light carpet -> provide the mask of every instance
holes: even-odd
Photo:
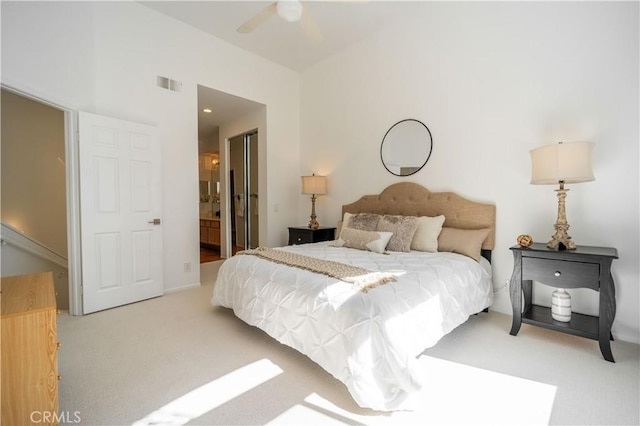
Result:
[[[428,381],[425,387],[420,393],[421,407],[415,411],[403,411],[390,413],[386,415],[359,414],[342,409],[314,393],[305,398],[304,402],[293,407],[269,423],[275,425],[363,424],[372,425],[547,425],[550,417],[556,390],[555,386],[540,383],[427,356],[420,356],[420,362],[427,373]],[[532,405],[537,408],[532,412]]]
[[[618,362],[614,364],[603,361],[597,350],[597,343],[562,335],[544,330],[523,328],[518,337],[508,336],[510,317],[496,313],[481,314],[473,317],[421,356],[420,360],[431,373],[429,382],[421,395],[424,405],[415,412],[380,413],[358,407],[342,384],[305,356],[275,341],[261,331],[238,320],[230,310],[210,306],[212,282],[203,279],[205,285],[158,298],[81,317],[72,317],[63,313],[59,318],[59,338],[62,344],[59,356],[61,412],[78,413],[83,425],[156,425],[367,424],[375,425],[436,424],[638,424],[638,346],[614,341],[613,350]]]
[[[418,410],[386,413],[378,413],[367,410],[351,410],[343,408],[340,403],[333,403],[314,392],[270,421],[268,425],[336,425],[353,424],[386,425],[541,425],[549,423],[556,387],[426,356],[422,356],[420,360],[429,378],[428,384],[418,397],[423,404]],[[133,424],[137,426],[148,425],[182,425],[204,416],[224,404],[275,378],[285,372],[268,358],[251,363],[197,388],[159,408]],[[532,405],[537,408],[533,411],[529,410]]]

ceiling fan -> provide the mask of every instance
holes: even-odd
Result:
[[[260,12],[252,17],[236,29],[240,33],[250,33],[272,16],[277,15],[284,20],[288,22],[299,22],[308,39],[317,44],[323,41],[323,35],[318,26],[309,13],[299,0],[284,0],[271,3]]]

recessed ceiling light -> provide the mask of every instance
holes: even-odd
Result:
[[[212,110],[208,108],[204,108],[202,111],[205,113],[211,113],[212,111]]]

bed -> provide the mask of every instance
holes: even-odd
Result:
[[[359,268],[374,275],[387,277],[366,288],[355,284],[350,275],[329,275],[312,268],[285,265],[259,255],[236,255],[223,262],[214,285],[212,304],[232,309],[238,318],[263,330],[276,340],[303,353],[345,384],[355,401],[362,407],[385,411],[412,409],[416,407],[416,394],[429,382],[416,359],[420,354],[473,315],[487,309],[493,301],[490,259],[495,237],[495,205],[472,202],[450,192],[434,193],[415,183],[398,183],[388,187],[379,194],[366,196],[342,207],[342,231],[336,241],[324,242],[268,249],[270,253],[305,260],[314,259],[328,264],[335,262],[346,267]],[[443,216],[440,231],[437,235],[439,247],[448,250],[435,252],[414,249],[418,230],[407,251],[374,250],[354,248],[342,238],[357,228],[354,217],[363,218],[371,215],[413,222],[415,217],[424,222]],[[403,233],[363,230],[362,233],[378,232],[380,236],[392,238]],[[380,218],[377,226],[385,229]]]

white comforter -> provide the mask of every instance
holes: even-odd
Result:
[[[351,284],[305,270],[281,265],[250,255],[235,256],[223,262],[214,286],[212,303],[233,309],[238,317],[249,324],[260,328],[279,341],[305,354],[346,385],[355,400],[360,406],[385,411],[414,408],[411,396],[429,379],[424,377],[416,358],[421,353],[474,314],[491,305],[493,296],[489,263],[483,259],[480,264],[467,257],[451,253],[427,253],[421,252],[380,254],[348,248],[331,247],[326,242],[279,248],[302,254],[359,266],[374,271],[394,272],[399,281],[382,285],[364,293],[354,290]]]

